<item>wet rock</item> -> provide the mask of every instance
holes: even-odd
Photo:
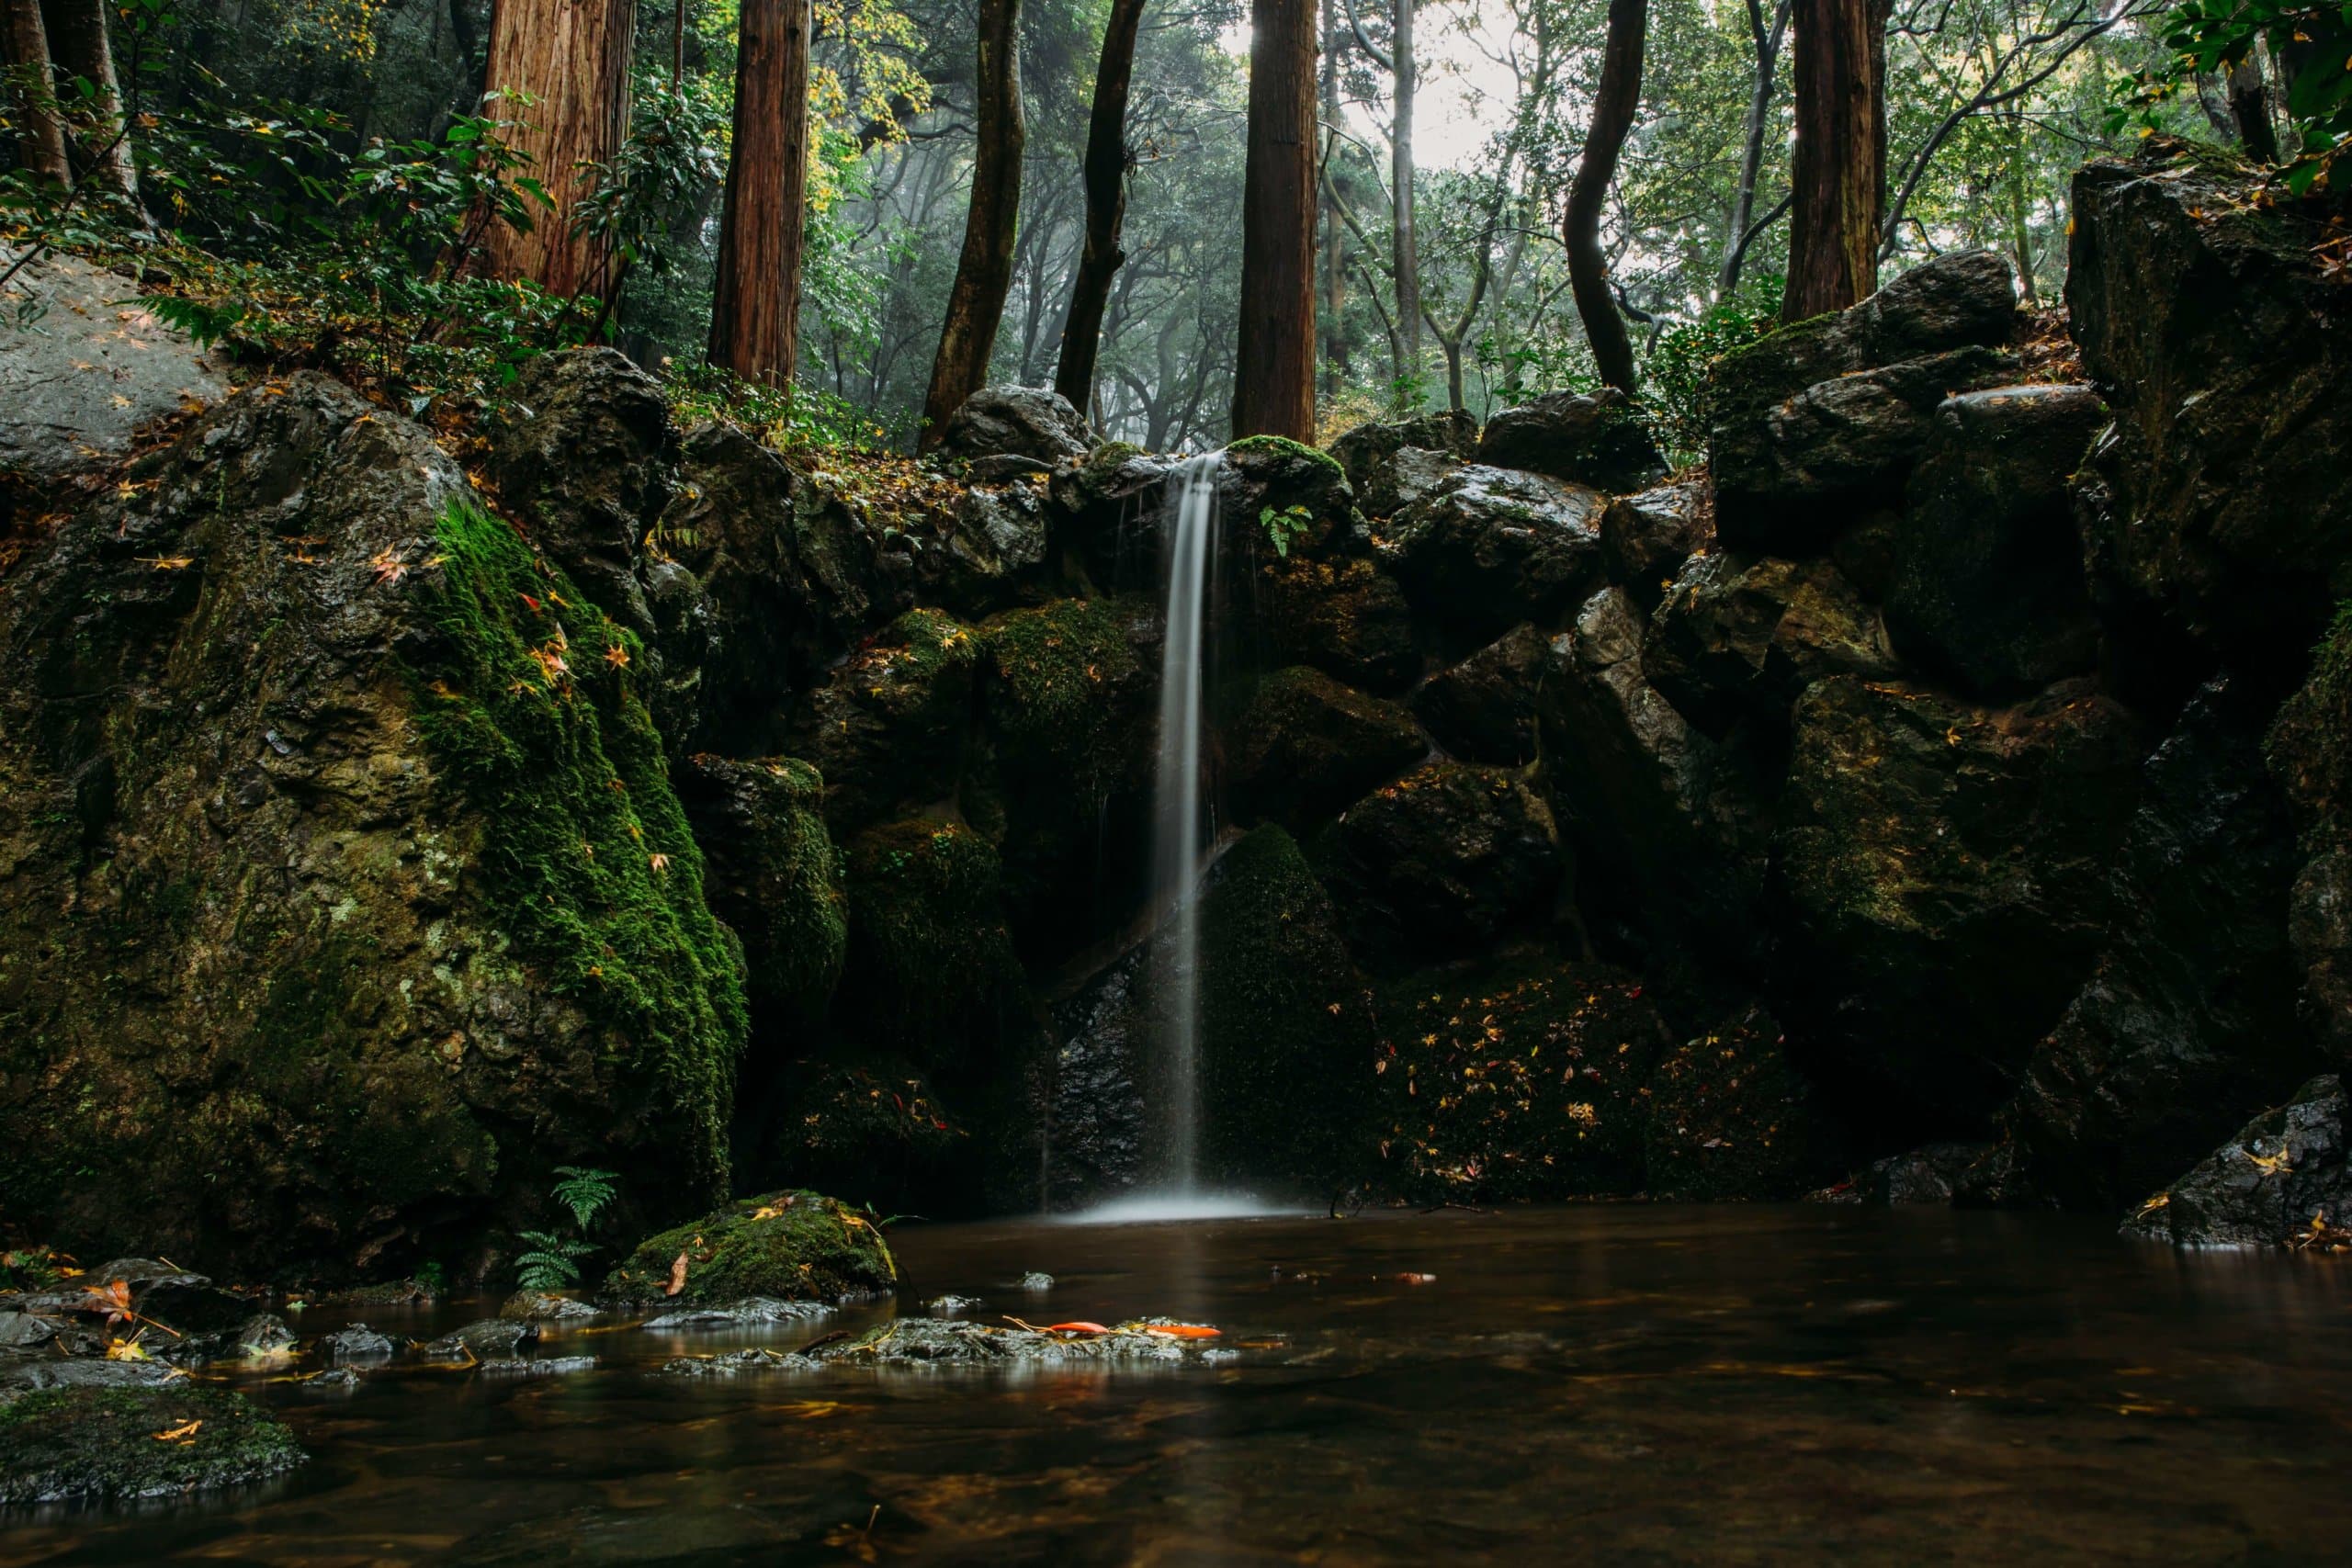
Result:
[[[827,1315],[832,1309],[830,1303],[799,1300],[785,1301],[761,1297],[752,1297],[722,1305],[692,1308],[664,1313],[645,1322],[641,1327],[650,1331],[709,1330],[809,1320]]]
[[[1050,476],[1054,466],[1050,461],[1016,453],[1002,453],[971,459],[964,466],[967,478],[976,485],[993,485],[1023,479],[1044,479]]]
[[[435,1299],[435,1292],[413,1279],[402,1279],[331,1292],[319,1298],[317,1304],[357,1308],[401,1308],[432,1305]]]
[[[691,1379],[722,1379],[765,1372],[814,1371],[819,1364],[803,1355],[762,1348],[750,1348],[719,1354],[674,1358],[662,1365],[662,1376]]]
[[[1713,542],[1712,513],[1699,485],[1677,483],[1611,499],[1599,524],[1605,569],[1611,581],[1625,589],[1645,610],[1654,609],[1688,558]]]
[[[956,502],[954,531],[947,539],[947,549],[962,569],[944,596],[966,615],[979,615],[1008,607],[1041,572],[1050,546],[1050,523],[1041,486],[1022,483],[989,488],[974,485]]]
[[[845,1028],[872,1045],[901,1053],[921,1069],[985,1070],[1002,1043],[1028,1028],[1035,1015],[1024,973],[1016,955],[1001,897],[1001,863],[990,844],[966,825],[942,818],[914,818],[870,829],[849,841],[843,855],[849,928],[848,957],[837,1008]]]
[[[501,1317],[540,1323],[581,1320],[597,1315],[598,1309],[590,1303],[536,1290],[521,1290],[502,1303]]]
[[[515,1356],[524,1348],[538,1343],[540,1328],[535,1320],[502,1318],[481,1320],[467,1325],[424,1346],[424,1355],[435,1359],[489,1360]]]
[[[1758,717],[1777,733],[1800,694],[1815,681],[1837,673],[1887,680],[1901,672],[1881,619],[1830,563],[1711,553],[1690,558],[1654,616],[1642,653],[1645,674],[1679,712],[1719,739],[1742,717]]]
[[[1809,1201],[1883,1206],[1949,1207],[1966,1198],[1981,1184],[1985,1168],[1996,1157],[1996,1145],[1978,1143],[1950,1142],[1927,1145],[1909,1152],[1877,1159],[1848,1180],[1809,1195]]]
[[[2089,545],[2105,608],[2143,605],[2234,655],[2244,667],[2290,666],[2323,632],[2338,601],[2352,593],[2352,411],[2341,390],[2352,378],[2352,318],[2312,250],[2322,238],[2323,213],[2255,198],[2260,176],[2166,139],[2151,139],[2135,160],[2093,162],[2075,176],[2067,293],[2073,333],[2089,377],[2114,412],[2115,424],[2088,464],[2105,491]]]
[[[1099,445],[1101,439],[1069,400],[1051,389],[1008,386],[985,387],[973,394],[949,416],[941,434],[940,453],[946,457],[977,458],[1010,454],[1050,463],[1065,458],[1082,457]]]
[[[814,1365],[893,1367],[946,1365],[1014,1368],[1131,1364],[1180,1365],[1216,1364],[1236,1359],[1236,1353],[1206,1341],[1121,1327],[1102,1335],[1058,1335],[948,1319],[900,1318],[855,1340],[836,1342],[813,1348],[806,1356]]]
[[[518,1358],[513,1357],[484,1359],[473,1370],[484,1375],[529,1380],[574,1375],[594,1370],[599,1363],[594,1356]]]
[[[95,1353],[79,1353],[73,1359],[48,1358],[13,1363],[0,1362],[0,1396],[14,1397],[10,1393],[48,1390],[161,1388],[186,1375],[159,1360],[103,1359]]]
[[[1314,447],[1274,435],[1253,435],[1235,442],[1223,452],[1222,501],[1227,538],[1268,544],[1265,513],[1286,513],[1295,525],[1285,527],[1287,553],[1312,558],[1322,554],[1347,534],[1355,499],[1346,473],[1338,459]]]
[[[1809,1081],[1792,1061],[1786,1037],[1774,1015],[1752,1005],[1735,1011],[1661,1054],[1648,1084],[1644,1163],[1647,1190],[1658,1196],[1703,1201],[1792,1198],[1813,1188],[1838,1166],[1835,1125]]]
[[[900,1209],[918,1203],[940,1218],[969,1213],[982,1200],[969,1189],[988,1168],[974,1148],[975,1116],[963,1109],[962,1094],[986,1101],[980,1118],[994,1111],[993,1080],[1016,1076],[1021,1068],[991,1057],[946,1064],[936,1077],[953,1081],[959,1101],[951,1108],[930,1075],[904,1056],[866,1044],[837,1040],[817,1053],[785,1065],[775,1084],[777,1103],[761,1165],[746,1157],[747,1170],[786,1172],[823,1185],[849,1186],[866,1194],[870,1202]],[[1026,1014],[1018,1048],[1028,1045]]]
[[[292,1471],[307,1459],[288,1430],[240,1394],[183,1385],[154,1389],[66,1389],[26,1395],[0,1408],[0,1505],[175,1497],[193,1492],[250,1483]]]
[[[352,1367],[345,1366],[326,1369],[300,1377],[295,1381],[304,1387],[324,1393],[348,1393],[356,1390],[364,1381],[359,1372]]]
[[[1774,852],[1777,1001],[1804,1028],[1805,1039],[1892,1096],[1927,1128],[1972,1125],[2001,1101],[2031,1050],[2079,987],[2108,930],[2107,874],[2130,821],[2143,741],[2135,721],[2086,682],[2065,683],[2013,708],[1975,708],[1923,687],[1839,676],[1817,682],[1796,705],[1785,811]]]
[[[1906,658],[1982,698],[2020,694],[2092,668],[2098,647],[2068,486],[2107,411],[2088,387],[2025,386],[1963,394],[1938,406],[1926,454],[1909,480],[1907,503],[1894,532],[1893,577],[1886,605],[1889,627]]]
[[[2323,1051],[2296,1020],[2297,974],[2287,929],[2290,891],[2301,859],[2286,802],[2266,770],[2260,744],[2267,705],[2240,683],[2222,680],[2204,687],[2143,768],[2138,807],[2114,863],[2109,904],[2118,913],[2091,976],[2036,1052],[2003,1122],[2017,1156],[2016,1190],[2074,1207],[2117,1209],[2157,1188],[2256,1111],[2326,1065]]]
[[[2339,1060],[2352,1055],[2352,849],[2337,847],[2315,854],[2298,874],[2290,894],[2288,930],[2291,949],[2302,972],[2301,1021]]]
[[[1536,698],[1551,639],[1532,626],[1522,625],[1454,666],[1430,678],[1410,695],[1410,707],[1438,743],[1459,761],[1518,767],[1534,761],[1537,749]]]
[[[601,1289],[605,1297],[626,1302],[667,1303],[678,1307],[725,1305],[756,1296],[780,1301],[831,1301],[888,1289],[896,1282],[896,1266],[878,1230],[863,1215],[832,1199],[802,1190],[736,1201],[690,1224],[657,1234],[643,1242],[608,1275]],[[685,1283],[674,1296],[668,1292],[677,1258],[685,1258]]]
[[[313,1343],[312,1351],[332,1363],[360,1362],[389,1359],[395,1352],[395,1343],[390,1337],[373,1330],[364,1324],[355,1324],[322,1337]]]
[[[1355,952],[1380,964],[1418,964],[1490,942],[1516,920],[1547,911],[1564,867],[1550,811],[1524,777],[1513,771],[1441,761],[1427,764],[1363,798],[1316,838],[1312,856]]]
[[[2311,1232],[2316,1221],[2343,1231],[2352,1218],[2352,1109],[2340,1077],[2326,1074],[2305,1082],[2287,1104],[2256,1116],[2211,1155],[2143,1205],[2123,1225],[2124,1233],[2189,1246],[2278,1246]]]
[[[965,1314],[983,1310],[987,1303],[979,1298],[948,1294],[933,1298],[923,1303],[924,1311],[935,1315],[948,1315]]]
[[[1227,743],[1227,780],[1235,807],[1244,820],[1275,820],[1296,826],[1330,816],[1427,753],[1427,746],[1406,708],[1342,686],[1308,667],[1295,666],[1276,671],[1261,682]]]
[[[2302,977],[2301,1013],[2305,1027],[2341,1060],[2352,1055],[2352,615],[2340,610],[2327,637],[2312,653],[2307,680],[2278,709],[2265,742],[2265,759],[2290,804],[2309,857],[2296,876],[2289,908],[2289,937]]]
[[[1668,468],[1646,415],[1623,391],[1606,387],[1593,394],[1555,393],[1493,414],[1480,434],[1476,456],[1478,463],[1535,472],[1606,491],[1634,491],[1665,477]]]
[[[1457,462],[1472,457],[1477,446],[1477,423],[1464,411],[1445,411],[1400,421],[1366,423],[1353,427],[1332,440],[1329,454],[1340,463],[1365,513],[1374,517],[1387,517],[1416,497],[1407,492],[1417,490]]]
[[[1119,955],[1054,1006],[1051,1052],[1033,1089],[1032,1123],[1043,1129],[1039,1206],[1055,1213],[1073,1210],[1136,1187],[1144,1175],[1147,1110],[1145,1099],[1155,1033],[1147,990],[1151,954],[1148,941]]]
[[[847,932],[834,848],[822,814],[824,782],[810,764],[787,758],[733,761],[699,753],[673,771],[682,805],[706,858],[706,896],[713,910],[743,942],[747,996],[757,1009],[789,1026],[821,1020],[846,958]]]
[[[1260,624],[1281,661],[1308,665],[1349,685],[1385,696],[1400,693],[1420,673],[1421,664],[1411,609],[1397,581],[1370,559],[1357,558],[1278,561],[1261,566]]]
[[[265,1359],[288,1354],[297,1347],[297,1336],[276,1314],[254,1314],[234,1328],[202,1334],[189,1334],[156,1344],[152,1352],[156,1358],[175,1366],[203,1364],[216,1360]]]
[[[43,1346],[55,1337],[58,1326],[52,1320],[27,1312],[0,1309],[0,1348],[21,1349]]]
[[[1050,1291],[1055,1283],[1054,1276],[1039,1271],[1034,1270],[1023,1273],[1014,1282],[1014,1288],[1026,1292],[1036,1292]]]
[[[954,798],[972,721],[976,673],[982,656],[982,642],[972,631],[939,611],[910,610],[831,671],[797,707],[785,739],[786,751],[811,763],[822,776],[827,822],[844,836],[906,808]]]
[[[1113,590],[1138,590],[1157,582],[1162,539],[1157,520],[1166,500],[1173,462],[1126,442],[1108,442],[1076,460],[1057,465],[1047,488],[1050,505],[1049,537],[1065,546],[1081,562],[1094,582]]]
[[[1386,548],[1396,576],[1415,605],[1461,637],[1488,641],[1521,620],[1550,626],[1589,593],[1601,573],[1598,522],[1606,502],[1599,491],[1537,475],[1468,464],[1395,519]]]

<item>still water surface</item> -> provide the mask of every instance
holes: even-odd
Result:
[[[668,1356],[759,1342],[781,1347],[888,1314],[887,1306],[749,1335],[680,1337],[599,1325],[549,1337],[541,1354],[597,1354],[597,1371],[520,1385],[395,1364],[345,1396],[255,1382],[317,1459],[271,1489],[164,1511],[0,1516],[0,1559],[12,1562],[542,1563],[922,1562],[2316,1562],[2352,1555],[2352,1267],[2271,1256],[2177,1255],[2069,1218],[1787,1207],[1634,1206],[1091,1226],[1014,1223],[899,1229],[904,1306],[951,1291],[1036,1323],[1167,1314],[1218,1323],[1242,1356],[1231,1366],[1155,1372],[830,1371],[720,1383],[650,1376]],[[419,1337],[495,1309],[465,1303],[428,1312],[363,1314],[378,1327]],[[1011,1288],[1028,1269],[1057,1277],[1043,1298]],[[341,1321],[311,1312],[305,1337]]]

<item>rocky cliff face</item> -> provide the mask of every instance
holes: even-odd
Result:
[[[2351,523],[2332,383],[2352,343],[2352,296],[2315,276],[2300,213],[2236,199],[2225,174],[2158,152],[2081,176],[2073,300],[2084,378],[2027,376],[2007,265],[1986,254],[1941,257],[1849,311],[1781,332],[1717,366],[1710,468],[1661,482],[1636,411],[1612,400],[1548,399],[1478,432],[1452,415],[1360,429],[1323,454],[1261,440],[1231,454],[1214,644],[1215,779],[1233,838],[1210,883],[1203,1049],[1209,1157],[1219,1176],[1443,1196],[1787,1196],[1934,1138],[1884,1189],[2123,1210],[2352,1048],[2351,618],[2333,617]],[[0,578],[0,1184],[34,1223],[208,1257],[367,1271],[431,1258],[479,1266],[560,1161],[611,1166],[650,1218],[681,1218],[721,1189],[809,1181],[928,1212],[1079,1201],[1134,1180],[1153,1150],[1145,818],[1156,717],[1158,511],[1168,466],[1009,393],[955,471],[782,457],[728,427],[674,430],[653,383],[607,352],[537,364],[475,486],[418,427],[315,378],[248,386],[133,467]]]

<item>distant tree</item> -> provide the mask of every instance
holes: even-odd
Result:
[[[1315,430],[1316,277],[1317,30],[1315,0],[1253,0],[1250,79],[1249,86],[1239,319],[1232,421],[1234,437],[1265,434],[1312,441]]]
[[[528,230],[494,223],[486,237],[485,267],[494,277],[533,280],[555,294],[574,295],[593,287],[605,270],[603,246],[573,227],[571,211],[582,192],[580,171],[583,165],[610,164],[627,140],[636,0],[494,0],[484,82],[486,94],[506,95],[498,107],[500,118],[519,123],[510,135],[514,150],[528,154],[548,202]]]
[[[1020,205],[1023,152],[1026,138],[1019,74],[1019,0],[979,0],[977,36],[976,143],[965,235],[923,410],[920,444],[927,449],[938,444],[949,417],[984,383],[1011,281]]]
[[[1640,106],[1643,61],[1647,29],[1647,0],[1610,0],[1601,72],[1589,128],[1566,209],[1564,233],[1574,299],[1603,381],[1630,394],[1637,389],[1637,379],[1630,337],[1610,289],[1609,266],[1600,243],[1600,224],[1623,146]]]
[[[1091,408],[1102,322],[1114,276],[1125,259],[1121,244],[1127,172],[1132,160],[1126,131],[1127,107],[1137,32],[1143,11],[1143,0],[1112,0],[1096,77],[1083,169],[1086,212],[1083,249],[1073,281],[1056,375],[1056,389],[1083,413]]]
[[[811,30],[810,0],[741,0],[732,141],[719,237],[708,350],[709,360],[748,378],[788,389],[795,377],[808,160],[808,81]]]

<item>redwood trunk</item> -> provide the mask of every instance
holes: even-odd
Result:
[[[1313,0],[1254,0],[1243,221],[1239,328],[1231,433],[1235,439],[1265,433],[1311,442],[1315,424],[1314,383],[1317,309],[1315,280],[1316,7]]]
[[[718,255],[708,358],[745,378],[788,389],[794,380],[808,151],[808,73],[811,36],[810,0],[741,0],[732,140]]]
[[[1797,0],[1792,75],[1795,122],[1789,273],[1782,319],[1791,322],[1847,307],[1875,291],[1880,224],[1884,195],[1883,13],[1874,0]]]
[[[501,279],[532,279],[552,293],[569,297],[602,284],[602,248],[573,231],[572,210],[581,193],[581,165],[610,162],[620,152],[628,129],[635,0],[495,0],[485,77],[485,92],[526,95],[535,101],[526,105],[510,96],[495,106],[497,118],[522,122],[510,132],[512,145],[533,159],[528,173],[541,183],[552,205],[535,213],[529,231],[494,223],[485,240],[485,269]]]
[[[985,380],[1012,271],[1025,130],[1018,73],[1019,0],[980,0],[978,21],[977,144],[966,233],[925,403],[921,443],[925,449],[937,446],[948,419]]]
[[[1623,147],[1639,107],[1646,29],[1646,0],[1610,0],[1601,74],[1596,92],[1593,118],[1567,201],[1564,235],[1575,300],[1603,381],[1632,395],[1636,389],[1635,368],[1627,328],[1610,294],[1607,265],[1600,239],[1600,220]]]
[[[1096,81],[1083,172],[1086,201],[1086,229],[1082,253],[1073,284],[1056,377],[1057,390],[1081,412],[1091,408],[1102,326],[1114,276],[1125,259],[1121,245],[1127,162],[1125,122],[1135,49],[1144,0],[1114,0],[1107,24]]]
[[[40,178],[69,185],[72,177],[62,122],[54,104],[55,74],[45,25],[38,0],[6,0],[7,60],[22,75],[22,128],[18,149],[25,166]]]
[[[137,210],[139,195],[128,127],[124,124],[120,88],[112,54],[104,0],[48,0],[42,13],[53,64],[65,77],[85,79],[95,87],[98,126],[80,151],[94,177]]]

